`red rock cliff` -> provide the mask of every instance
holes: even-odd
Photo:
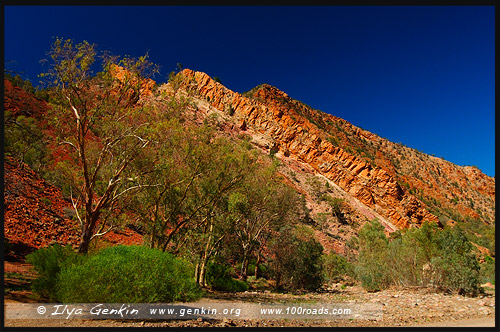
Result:
[[[375,167],[349,152],[327,140],[327,134],[307,118],[298,112],[296,107],[286,107],[280,100],[289,98],[286,94],[275,88],[266,85],[253,92],[252,98],[245,97],[228,89],[221,84],[213,81],[207,74],[186,69],[182,72],[185,87],[209,101],[212,106],[222,111],[232,106],[234,110],[234,116],[243,128],[247,126],[258,132],[271,138],[274,143],[274,148],[279,150],[283,155],[292,156],[310,165],[319,173],[331,180],[365,204],[384,216],[399,228],[404,228],[412,224],[419,224],[426,220],[438,222],[438,218],[426,210],[423,205],[418,199],[404,191],[393,176],[379,167]],[[365,136],[370,137],[370,133],[366,132]]]

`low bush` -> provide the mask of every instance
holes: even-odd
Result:
[[[435,223],[425,223],[419,228],[414,228],[401,232],[396,232],[388,239],[385,234],[383,226],[376,220],[365,225],[360,231],[358,237],[359,253],[355,263],[356,277],[362,282],[362,286],[369,291],[378,291],[391,285],[402,286],[427,286],[439,288],[448,292],[457,292],[461,294],[475,295],[479,293],[480,273],[480,267],[473,250],[473,246],[459,227],[439,229]],[[482,271],[486,272],[486,266]]]
[[[57,282],[59,274],[63,268],[73,265],[81,263],[86,257],[79,255],[69,246],[64,247],[58,244],[56,244],[48,247],[39,249],[26,256],[26,262],[32,264],[37,274],[37,278],[32,283],[32,291],[40,296],[40,297],[47,298],[51,301],[57,301],[56,292]]]
[[[324,262],[324,273],[325,281],[333,283],[344,281],[346,277],[352,275],[352,267],[351,263],[347,261],[345,257],[338,255],[332,252],[327,255],[325,255],[323,260]]]
[[[445,229],[439,232],[437,239],[437,243],[439,255],[432,258],[431,263],[437,274],[437,285],[447,291],[457,291],[461,294],[466,294],[476,296],[479,292],[479,275],[480,267],[473,250],[473,246],[466,237],[463,231],[457,227]]]
[[[141,303],[187,301],[198,300],[203,293],[194,280],[194,271],[187,261],[176,258],[171,254],[141,246],[117,246],[104,249],[94,256],[89,256],[82,264],[74,265],[64,269],[60,273],[58,281],[57,297],[61,302],[84,303],[100,302],[117,303]]]
[[[232,276],[232,269],[230,265],[214,262],[210,262],[207,268],[205,279],[207,284],[211,289],[230,292],[240,292],[248,290],[248,284],[242,280],[234,279]]]
[[[495,259],[489,256],[485,256],[485,261],[480,266],[480,281],[481,283],[485,283],[489,282],[493,284],[494,286],[495,282]]]
[[[257,278],[254,276],[249,276],[247,279],[247,283],[249,284],[249,288],[256,290],[266,290],[270,289],[270,284],[268,280],[264,278]]]

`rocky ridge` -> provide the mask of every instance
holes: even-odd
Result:
[[[185,89],[192,91],[209,102],[211,106],[219,110],[233,109],[233,116],[240,129],[252,128],[257,133],[267,138],[269,150],[274,150],[277,156],[291,157],[309,165],[318,173],[330,180],[352,196],[384,217],[389,223],[389,228],[405,228],[412,224],[418,225],[425,221],[439,222],[438,217],[430,213],[416,197],[403,190],[401,186],[391,174],[382,168],[371,164],[329,141],[328,134],[297,111],[296,107],[287,107],[286,101],[291,99],[284,93],[273,87],[265,85],[253,92],[250,99],[228,89],[221,84],[213,81],[207,74],[186,69],[182,72]],[[357,128],[356,134],[370,139],[375,135]],[[327,121],[339,121],[335,116],[323,114]]]

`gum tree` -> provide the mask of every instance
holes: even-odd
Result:
[[[148,113],[143,110],[138,100],[150,81],[144,79],[158,70],[148,60],[146,55],[137,59],[128,57],[120,58],[107,55],[98,56],[95,45],[84,42],[76,44],[71,40],[57,38],[48,54],[49,70],[41,75],[53,89],[51,116],[50,119],[55,129],[58,148],[56,155],[57,168],[69,188],[71,200],[81,227],[81,235],[79,252],[84,253],[88,251],[91,240],[108,232],[115,226],[112,216],[117,210],[117,203],[127,195],[145,186],[140,181],[140,175],[133,166],[151,142],[148,138]],[[101,70],[95,76],[93,72],[94,68]]]
[[[277,230],[285,224],[292,222],[297,216],[298,197],[295,191],[283,183],[282,179],[277,173],[277,164],[267,166],[262,165],[246,178],[244,183],[233,193],[229,199],[229,208],[236,217],[237,215],[234,229],[242,252],[240,278],[246,281],[249,261],[252,256],[269,238],[273,230]]]

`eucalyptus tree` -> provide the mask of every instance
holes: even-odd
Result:
[[[54,128],[58,148],[55,154],[57,166],[69,188],[71,200],[81,227],[81,235],[79,252],[86,253],[92,239],[107,233],[115,226],[112,215],[121,199],[143,187],[139,176],[142,171],[131,166],[139,159],[151,142],[148,136],[149,113],[145,112],[139,100],[148,83],[145,79],[157,71],[157,67],[149,62],[147,54],[137,59],[126,57],[122,58],[106,54],[98,55],[96,46],[85,41],[77,44],[70,40],[57,38],[53,44],[46,60],[49,65],[48,71],[39,76],[46,78],[52,92],[50,121]]]
[[[274,231],[278,230],[284,225],[288,223],[294,223],[298,217],[299,197],[297,193],[291,188],[284,184],[282,177],[277,173],[277,163],[269,164],[263,159],[260,166],[251,175],[246,178],[244,183],[237,191],[233,192],[229,200],[229,207],[232,212],[237,215],[235,228],[235,232],[242,251],[240,278],[246,280],[249,261],[253,254],[265,244]]]

